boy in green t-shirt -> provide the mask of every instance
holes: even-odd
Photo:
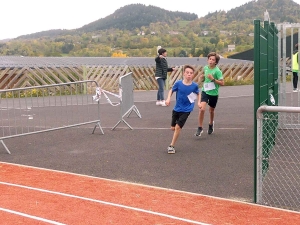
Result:
[[[201,98],[199,98],[200,109],[199,114],[199,126],[194,136],[200,136],[203,132],[203,124],[204,116],[207,103],[209,106],[209,123],[208,134],[212,134],[214,130],[214,118],[215,108],[217,104],[218,100],[219,92],[219,87],[224,85],[223,75],[221,70],[217,66],[220,60],[220,56],[214,52],[212,52],[207,55],[208,60],[208,64],[204,68],[204,74],[201,75],[200,78],[203,82],[203,85],[201,93]]]

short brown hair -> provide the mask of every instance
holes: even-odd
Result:
[[[216,58],[216,65],[219,63],[220,57],[216,52],[212,52],[207,55],[208,60],[211,56],[215,56]]]
[[[187,68],[189,68],[193,70],[194,73],[195,69],[193,66],[189,65],[185,65],[183,69],[184,72]]]

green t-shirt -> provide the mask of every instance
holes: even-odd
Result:
[[[205,89],[204,87],[206,83],[208,83],[212,82],[207,76],[211,73],[214,78],[214,79],[218,80],[222,80],[223,79],[223,75],[222,72],[217,66],[212,69],[211,70],[207,64],[204,68],[204,77],[205,77],[202,89],[202,91],[205,91],[208,95],[215,96],[219,95],[219,87],[221,86],[215,83],[215,88],[211,90],[203,90]]]

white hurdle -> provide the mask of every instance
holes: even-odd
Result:
[[[134,91],[133,83],[132,72],[120,77],[119,80],[119,95],[109,92],[100,88],[100,86],[96,91],[96,95],[92,97],[97,101],[100,99],[102,92],[108,102],[113,106],[119,106],[120,104],[120,119],[117,123],[112,129],[113,130],[122,122],[123,122],[131,129],[133,129],[133,127],[129,125],[129,123],[123,118],[128,117],[129,117],[133,111],[134,111],[139,118],[141,118],[141,115],[137,107],[135,106],[134,101],[133,91]],[[108,94],[113,95],[113,96],[118,98],[119,102],[115,104],[114,105],[110,99],[109,100]]]

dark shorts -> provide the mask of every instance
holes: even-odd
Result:
[[[177,112],[173,110],[172,113],[172,117],[171,126],[174,127],[177,123],[180,128],[182,128],[183,127],[186,121],[190,114],[190,112]]]
[[[210,107],[215,108],[217,104],[218,100],[218,96],[213,96],[206,94],[203,90],[201,93],[201,102],[206,102]]]

